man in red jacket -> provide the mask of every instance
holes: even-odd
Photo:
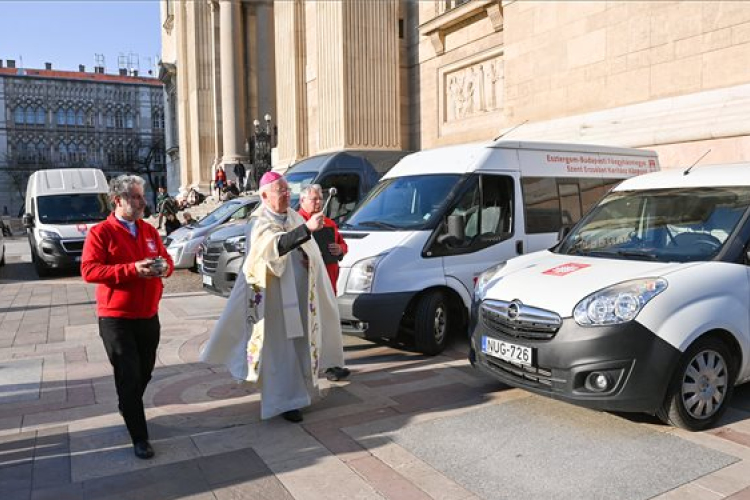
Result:
[[[138,458],[147,459],[155,455],[150,443],[143,404],[143,395],[154,368],[160,335],[158,308],[163,289],[161,277],[170,275],[173,269],[173,262],[162,243],[160,235],[154,227],[142,221],[146,204],[142,178],[130,175],[123,175],[111,180],[109,194],[114,210],[105,221],[92,228],[86,238],[82,254],[81,272],[85,281],[98,284],[96,292],[99,331],[113,369],[120,409],[134,446],[134,453]]]

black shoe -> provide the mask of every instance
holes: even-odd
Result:
[[[349,369],[344,367],[333,367],[326,370],[325,374],[327,379],[333,381],[338,381],[347,378],[351,373]]]
[[[141,441],[134,443],[134,453],[138,458],[143,459],[149,459],[154,457],[155,453],[153,449],[148,441]]]
[[[299,423],[299,422],[303,421],[303,416],[301,410],[295,409],[297,410],[292,410],[282,413],[282,417],[288,421],[295,423]]]

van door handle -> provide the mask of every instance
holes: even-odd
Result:
[[[516,251],[518,255],[522,255],[524,253],[524,249],[523,240],[517,240],[516,243]]]

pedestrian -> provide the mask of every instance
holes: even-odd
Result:
[[[166,192],[166,188],[162,186],[158,187],[158,192],[156,200],[156,211],[158,214],[158,229],[161,229],[163,220],[162,207],[165,201],[171,196]]]
[[[234,167],[233,171],[236,177],[237,177],[239,190],[242,192],[245,192],[245,186],[246,170],[245,166],[241,163],[237,163]]]
[[[313,234],[322,256],[332,286],[334,297],[337,293],[337,281],[339,273],[339,262],[348,251],[348,247],[340,233],[335,222],[324,215],[324,227]],[[323,194],[322,187],[318,184],[311,184],[302,189],[300,195],[300,207],[298,211],[305,221],[309,220],[313,215],[321,213],[323,205]],[[329,380],[337,381],[345,378],[350,374],[350,370],[344,367],[335,366],[326,370],[326,375]]]
[[[184,213],[183,211],[183,216],[184,226],[188,226],[195,223],[196,221],[192,216],[190,212],[185,211]]]
[[[229,180],[224,190],[225,195],[226,195],[225,199],[230,200],[239,197],[240,193],[239,189],[233,180]]]
[[[224,187],[226,183],[226,174],[222,166],[218,166],[217,170],[215,174],[215,186],[217,190],[219,201],[223,198],[221,197]]]
[[[163,289],[162,279],[173,272],[173,262],[166,250],[156,229],[142,220],[145,203],[143,178],[131,175],[121,175],[110,182],[109,198],[115,210],[106,219],[91,229],[85,239],[81,267],[81,273],[85,281],[98,284],[96,292],[99,332],[113,370],[120,410],[133,443],[135,456],[144,460],[154,456],[154,450],[150,444],[143,403],[143,397],[155,364],[160,335],[158,308]]]
[[[262,203],[251,215],[256,220],[250,236],[249,254],[225,309],[201,355],[201,361],[226,364],[233,376],[259,384],[261,393],[261,418],[266,419],[279,415],[292,422],[302,422],[302,409],[310,405],[318,393],[318,376],[320,370],[343,365],[343,345],[337,303],[318,247],[312,240],[312,234],[324,227],[323,213],[312,215],[307,222],[290,207],[290,192],[286,180],[276,172],[268,172],[261,178],[259,191]]]
[[[166,235],[170,235],[174,231],[182,226],[180,222],[177,218],[176,214],[168,213],[166,216],[165,227]]]

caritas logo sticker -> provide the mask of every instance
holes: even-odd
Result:
[[[556,276],[564,276],[577,271],[584,268],[590,267],[590,264],[566,263],[547,270],[541,274]]]

